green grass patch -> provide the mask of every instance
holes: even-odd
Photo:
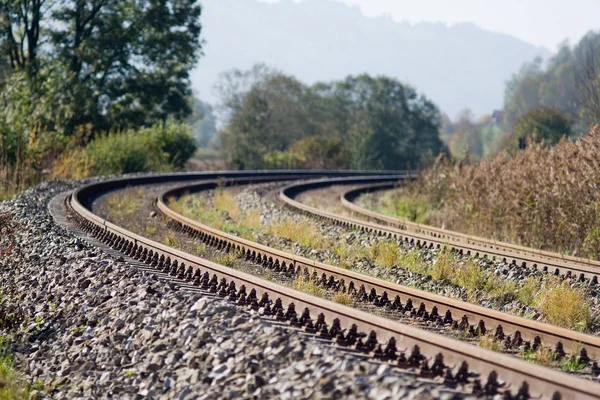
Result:
[[[311,279],[301,274],[297,276],[291,285],[293,289],[304,292],[311,295],[319,297],[325,297],[327,291],[322,287],[318,285]]]

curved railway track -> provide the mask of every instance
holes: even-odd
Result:
[[[484,329],[494,329],[497,322],[505,321],[497,335],[504,335],[504,330],[521,332],[512,338],[530,337],[532,347],[541,343],[558,345],[557,354],[575,343],[583,343],[585,348],[581,355],[581,359],[598,358],[600,345],[599,339],[529,321],[532,325],[523,325],[521,321],[513,321],[511,326],[496,312],[453,300],[429,297],[418,291],[382,281],[302,258],[235,237],[183,217],[168,208],[165,201],[167,197],[213,188],[217,185],[216,177],[238,178],[237,184],[249,178],[267,180],[279,175],[311,177],[298,171],[284,173],[228,173],[177,175],[123,179],[86,186],[77,190],[66,199],[77,225],[110,246],[157,269],[244,305],[338,344],[405,367],[417,367],[423,376],[443,378],[448,385],[471,384],[476,393],[505,393],[506,397],[526,398],[533,397],[576,399],[597,398],[600,388],[598,384],[437,335],[302,293],[291,289],[211,262],[142,237],[94,215],[88,207],[101,194],[130,185],[213,179],[199,184],[183,186],[163,193],[157,201],[157,208],[172,220],[175,227],[209,244],[225,250],[238,251],[267,267],[293,274],[309,274],[331,288],[354,291],[355,295],[373,302],[410,310],[415,314],[434,320],[467,324],[474,333],[482,333]],[[389,180],[390,176],[371,178],[367,180]]]
[[[527,268],[533,268],[558,275],[575,277],[579,280],[597,284],[600,277],[600,262],[525,247],[468,235],[443,229],[400,220],[356,205],[353,201],[362,194],[394,187],[399,182],[389,182],[364,185],[370,179],[340,178],[334,178],[291,185],[280,194],[281,200],[296,209],[359,228],[389,236],[421,246],[434,247],[447,246],[463,254],[500,260]],[[294,200],[299,194],[320,188],[338,185],[355,184],[364,184],[360,187],[346,191],[340,197],[341,203],[346,209],[360,218],[341,216],[311,207]]]

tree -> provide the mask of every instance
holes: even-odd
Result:
[[[390,78],[364,75],[348,78],[342,82],[319,83],[310,88],[295,79],[260,65],[249,72],[234,71],[224,75],[220,86],[222,115],[229,117],[222,132],[225,153],[235,166],[249,168],[260,168],[264,166],[266,154],[270,164],[297,162],[308,157],[289,157],[285,154],[293,143],[297,143],[292,150],[314,148],[320,144],[326,145],[332,150],[324,153],[339,156],[342,161],[333,163],[352,168],[379,169],[399,169],[419,166],[431,162],[444,147],[439,137],[440,116],[437,107],[423,96],[419,96],[414,89]],[[318,165],[330,164],[315,160]],[[316,137],[329,139],[318,141]]]
[[[543,80],[543,74],[539,73],[534,75],[529,75],[523,78],[515,89],[511,100],[505,107],[505,111],[504,124],[510,129],[519,118],[531,110],[540,105],[540,101],[539,90]]]
[[[262,69],[255,75],[260,70],[256,68],[249,72],[233,71],[222,76],[219,90],[222,94],[220,106],[221,114],[230,117],[222,133],[223,149],[232,164],[240,168],[262,168],[264,163],[264,155],[276,151],[285,151],[293,143],[315,133],[315,126],[307,106],[308,88],[294,78],[272,70]]]
[[[600,122],[600,35],[590,32],[582,39],[574,51],[576,59],[576,68],[575,77],[576,85],[580,95],[579,102],[581,107],[582,115],[588,123],[596,123]]]
[[[540,57],[536,57],[532,62],[528,62],[523,65],[518,72],[513,74],[511,78],[506,83],[504,97],[506,125],[510,126],[519,118],[510,114],[509,107],[515,100],[516,91],[525,79],[532,76],[539,75],[542,71],[541,67],[542,63],[542,59]]]
[[[468,153],[469,156],[473,156],[478,159],[484,155],[484,151],[481,134],[481,126],[485,124],[478,124],[474,122],[475,117],[470,109],[465,109],[460,112],[454,125],[454,131],[449,142],[449,146],[452,153],[457,157],[461,157]]]
[[[68,135],[78,126],[89,123],[100,129],[146,126],[171,118],[180,119],[190,112],[188,98],[190,94],[189,72],[200,53],[202,45],[200,38],[201,26],[199,20],[201,9],[195,0],[65,0],[60,2],[49,0],[0,0],[0,40],[12,71],[25,71],[35,85],[44,65],[53,64],[53,69],[60,70],[64,84],[64,95],[68,97],[72,111],[64,129]]]
[[[549,61],[546,69],[542,70],[539,62],[525,64],[519,73],[514,75],[512,79],[507,82],[505,93],[505,127],[510,130],[518,119],[537,107],[542,106],[552,108],[560,111],[572,122],[572,134],[582,134],[588,131],[589,125],[600,121],[600,33],[589,32],[573,49],[566,41],[560,44],[557,53]]]
[[[335,83],[335,98],[342,104],[339,108],[345,112],[340,116],[349,123],[348,129],[342,133],[345,143],[347,152],[362,161],[353,158],[348,160],[351,165],[360,166],[371,169],[397,169],[412,168],[432,162],[439,152],[443,151],[444,147],[439,137],[440,115],[436,106],[424,96],[418,94],[412,87],[404,85],[393,78],[383,77],[374,78],[365,74],[355,77],[348,77],[344,81]],[[365,153],[368,158],[361,154],[356,153]]]
[[[213,141],[216,131],[216,119],[213,108],[210,104],[206,103],[195,97],[192,100],[192,113],[188,120],[188,124],[191,126],[199,146],[204,147],[208,147],[214,145]]]
[[[44,0],[33,0],[29,1],[11,0],[2,0],[0,3],[0,39],[4,53],[8,55],[8,64],[14,70],[28,70],[31,72],[36,72],[38,50],[40,39],[40,28],[43,16],[47,13],[54,4],[54,1]]]
[[[571,133],[571,125],[569,121],[560,111],[546,107],[539,107],[526,114],[518,120],[514,127],[513,132],[509,146],[513,150],[518,148],[519,138],[526,138],[530,141],[538,143],[542,142],[551,146],[559,142],[563,136],[569,136]]]

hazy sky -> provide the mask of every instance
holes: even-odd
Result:
[[[473,22],[487,30],[511,34],[535,45],[544,46],[549,50],[555,51],[557,45],[567,38],[574,44],[588,31],[600,29],[600,0],[438,0],[337,0],[350,4],[360,6],[364,14],[374,16],[388,13],[396,20],[406,20],[414,23],[422,21],[440,21],[451,24],[462,22]],[[279,0],[263,0],[269,2],[276,2]]]

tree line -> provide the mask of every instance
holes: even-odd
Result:
[[[201,54],[202,46],[200,16],[202,7],[194,0],[0,0],[0,135],[0,176],[18,186],[24,183],[27,168],[39,171],[70,145],[85,145],[103,132],[142,128],[181,120],[191,112],[189,72]]]
[[[373,77],[368,75],[350,76],[341,81],[319,83],[309,86],[288,75],[261,64],[248,71],[234,70],[223,74],[217,87],[221,100],[219,111],[225,124],[221,130],[223,154],[232,165],[242,169],[291,167],[298,168],[400,169],[413,168],[430,164],[445,148],[439,137],[440,115],[438,108],[431,101],[411,87],[389,77]]]
[[[600,33],[590,32],[576,44],[572,46],[565,42],[560,45],[558,51],[547,63],[545,69],[540,58],[525,64],[506,84],[504,100],[504,123],[507,128],[519,130],[537,129],[537,137],[551,144],[557,143],[562,135],[580,135],[588,132],[591,125],[600,122]],[[530,131],[529,136],[536,136]]]

